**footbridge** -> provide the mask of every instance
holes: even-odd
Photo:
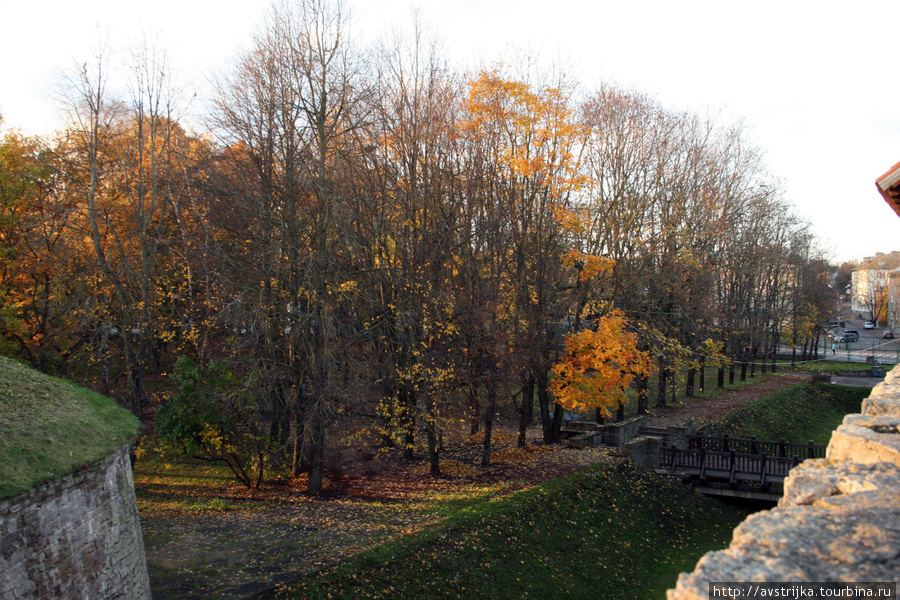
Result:
[[[696,492],[708,495],[725,496],[777,501],[783,493],[782,483],[792,468],[807,458],[824,458],[826,446],[811,443],[801,444],[790,443],[783,439],[778,441],[759,440],[755,438],[738,438],[689,435],[687,439],[687,448],[679,448],[674,445],[660,447],[658,469],[671,474],[680,475],[683,481],[691,484]]]

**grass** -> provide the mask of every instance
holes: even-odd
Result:
[[[692,569],[699,557],[712,548],[727,546],[733,528],[745,515],[689,493],[655,473],[624,466],[597,465],[580,473],[459,511],[433,527],[380,546],[342,563],[335,568],[309,576],[270,594],[270,598],[473,598],[512,599],[553,597],[603,599],[662,597],[680,572]]]
[[[179,510],[192,512],[207,511],[226,511],[241,508],[234,502],[221,496],[235,484],[233,475],[224,463],[210,462],[181,456],[165,457],[154,451],[147,451],[148,440],[153,438],[145,437],[138,449],[138,459],[134,466],[134,479],[139,510],[144,511]]]
[[[838,375],[841,370],[854,370],[865,369],[871,366],[864,363],[840,362],[835,362],[823,360],[815,360],[817,361],[798,362],[792,366],[789,361],[779,362],[779,368],[787,371],[808,373],[812,374],[819,373],[826,373],[834,375]]]
[[[827,444],[833,431],[842,421],[846,414],[859,411],[862,402],[872,391],[867,388],[822,384],[798,383],[781,389],[762,397],[751,403],[730,412],[723,418],[705,429],[707,433],[713,435],[727,434],[736,437],[745,437],[755,436],[760,439],[775,440],[782,438],[795,443],[801,443],[810,440],[818,444]]]
[[[138,432],[139,422],[131,413],[115,404],[113,400],[59,378],[50,377],[9,359],[0,356],[0,499],[13,497],[44,481],[64,475],[106,457]]]

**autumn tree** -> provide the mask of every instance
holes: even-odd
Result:
[[[83,208],[81,223],[75,224],[91,245],[99,287],[108,292],[96,294],[100,360],[104,365],[103,388],[109,385],[106,373],[110,343],[121,343],[133,409],[142,411],[146,395],[142,380],[147,369],[161,370],[159,346],[170,333],[159,330],[159,254],[174,245],[170,207],[184,186],[185,156],[179,157],[175,144],[187,137],[176,121],[177,99],[164,51],[148,43],[136,49],[133,56],[130,101],[124,101],[107,90],[111,58],[101,49],[92,64],[86,64],[71,78],[69,88],[71,124],[55,149],[55,162],[65,192]]]
[[[556,409],[551,419],[551,400],[548,390],[548,374],[553,360],[555,332],[549,323],[560,318],[561,264],[559,258],[565,251],[567,225],[572,219],[569,194],[581,184],[577,157],[578,133],[565,85],[532,87],[527,82],[512,80],[496,69],[482,72],[470,81],[462,130],[479,163],[472,172],[485,187],[480,196],[487,201],[497,203],[504,217],[500,231],[508,237],[511,263],[504,275],[513,285],[506,335],[520,359],[518,368],[523,392],[520,402],[520,444],[524,439],[524,429],[529,424],[533,408],[531,390],[537,391],[545,441],[557,439],[563,411]]]
[[[41,371],[78,376],[69,369],[84,341],[83,335],[88,317],[86,310],[91,295],[90,278],[83,276],[90,263],[84,260],[85,249],[71,231],[75,206],[71,198],[65,195],[53,165],[53,154],[48,146],[38,138],[28,138],[10,131],[0,141],[0,332],[4,353],[19,356]]]
[[[452,274],[461,195],[458,184],[454,132],[458,102],[458,82],[439,53],[434,41],[429,40],[417,22],[410,37],[398,37],[380,47],[377,74],[379,93],[372,101],[371,127],[366,130],[367,170],[359,175],[367,187],[360,192],[352,229],[354,250],[364,261],[360,266],[368,275],[367,333],[380,361],[376,369],[382,391],[380,406],[385,437],[401,444],[409,457],[416,446],[416,422],[423,425],[431,473],[439,476],[440,426],[446,418],[457,370],[454,358],[457,335]]]
[[[560,360],[553,366],[550,387],[558,404],[571,411],[582,412],[591,409],[598,409],[607,417],[611,415],[610,407],[619,409],[627,402],[626,391],[635,377],[646,377],[652,374],[653,366],[650,354],[638,349],[638,335],[628,330],[628,322],[620,311],[614,311],[598,320],[593,328],[581,330],[566,337],[564,351]]]
[[[245,347],[264,362],[291,413],[296,473],[301,436],[306,440],[309,453],[309,492],[321,493],[326,428],[339,401],[343,398],[341,370],[347,365],[339,352],[346,342],[345,329],[338,323],[344,280],[342,274],[343,232],[347,225],[346,197],[342,195],[341,174],[353,152],[352,133],[364,123],[363,100],[368,94],[358,62],[360,55],[354,51],[347,36],[347,13],[342,4],[311,0],[294,4],[282,3],[274,7],[265,28],[256,37],[254,47],[242,58],[233,77],[220,82],[217,103],[218,125],[242,174],[241,186],[234,191],[235,208],[245,214],[236,221],[255,225],[260,235],[255,239],[236,239],[230,251],[245,273],[230,302],[235,323],[245,323],[252,331],[252,343]],[[286,377],[279,376],[286,364]]]

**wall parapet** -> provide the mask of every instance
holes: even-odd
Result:
[[[107,458],[62,478],[44,483],[18,496],[0,502],[0,597],[11,600],[46,598],[114,599],[150,600],[151,594],[141,529],[136,503],[129,453],[130,448],[127,443]]]
[[[859,414],[848,415],[832,435],[825,459],[809,459],[793,469],[784,484],[784,495],[776,508],[751,515],[735,529],[731,545],[725,550],[707,553],[698,563],[694,572],[680,574],[676,587],[667,591],[668,600],[708,600],[709,582],[897,582],[900,577],[900,367],[895,367],[864,401]]]

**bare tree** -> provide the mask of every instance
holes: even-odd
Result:
[[[235,291],[235,301],[242,296],[249,300],[250,314],[254,316],[256,345],[262,347],[274,372],[287,368],[287,386],[277,377],[273,384],[287,400],[293,418],[294,470],[298,468],[300,417],[309,453],[309,493],[321,493],[326,428],[336,403],[344,396],[341,390],[340,328],[334,326],[336,299],[340,296],[342,231],[347,227],[347,212],[339,183],[342,170],[352,155],[353,132],[365,124],[364,101],[368,95],[358,54],[349,43],[347,13],[342,3],[310,0],[293,4],[285,2],[274,6],[264,29],[257,35],[254,46],[239,64],[235,76],[219,84],[217,123],[245,175],[244,211],[261,230],[261,257],[244,268],[262,268],[255,299]],[[255,260],[241,250],[242,260]],[[231,306],[247,305],[243,300]]]

